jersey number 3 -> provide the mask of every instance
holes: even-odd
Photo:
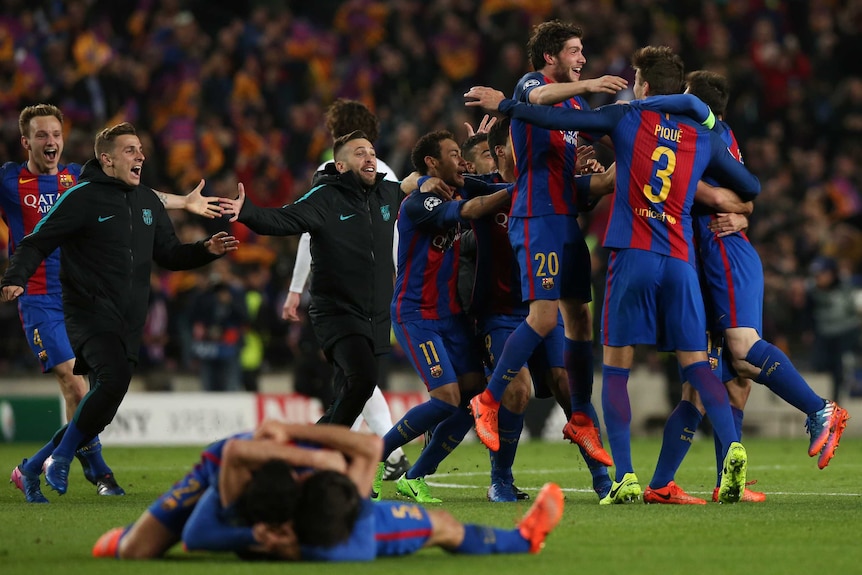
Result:
[[[644,186],[643,193],[650,202],[654,204],[664,202],[667,198],[671,190],[671,177],[675,169],[676,163],[676,154],[673,150],[665,146],[658,146],[652,153],[651,159],[654,163],[654,177],[661,181],[661,187],[657,191],[652,182],[654,178],[650,178],[650,183]],[[660,167],[663,163],[665,167]]]

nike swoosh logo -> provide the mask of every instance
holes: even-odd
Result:
[[[614,499],[619,491],[623,485],[622,483],[619,485],[614,489],[613,486],[609,494],[612,500],[613,499]]]
[[[102,223],[114,217],[115,217],[115,215],[112,215],[108,216],[104,216],[106,217],[100,216],[98,218],[98,222]]]
[[[669,500],[671,499],[671,495],[669,494],[665,494],[667,495],[657,492],[653,492],[654,495],[660,498],[665,500]]]
[[[408,486],[410,489],[411,493],[413,493],[414,497],[417,497],[419,495],[418,491],[415,490],[409,482],[408,481]]]
[[[19,185],[21,185],[29,183],[37,179],[38,178],[31,178],[27,179],[23,178],[19,178]]]
[[[358,214],[354,214],[346,215],[346,216],[342,214],[341,216],[340,214],[340,220],[343,221],[347,220],[357,215]]]

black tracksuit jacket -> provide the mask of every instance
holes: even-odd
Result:
[[[182,244],[175,234],[173,226],[162,203],[150,188],[140,185],[133,187],[105,174],[96,160],[91,158],[83,168],[79,184],[64,193],[33,231],[19,243],[0,286],[24,286],[44,258],[57,248],[61,248],[61,279],[66,330],[76,355],[87,339],[98,333],[115,333],[123,340],[128,359],[137,362],[142,333],[147,314],[152,261],[169,270],[189,269],[206,264],[218,258],[208,252],[202,241],[194,244]],[[86,367],[80,365],[75,371],[86,371]]]
[[[284,236],[309,232],[311,236],[312,272],[310,287],[311,303],[309,312],[316,335],[324,351],[328,351],[337,340],[347,335],[363,335],[372,340],[376,354],[390,351],[390,305],[393,293],[394,266],[392,252],[395,221],[403,195],[398,183],[384,180],[381,173],[372,188],[365,188],[354,172],[338,174],[330,162],[325,171],[317,173],[310,191],[294,203],[280,208],[261,208],[245,201],[238,219],[258,234]]]

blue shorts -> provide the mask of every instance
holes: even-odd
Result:
[[[374,530],[378,557],[389,557],[413,554],[422,548],[431,536],[432,530],[432,525],[430,517],[427,511],[419,505],[392,501],[381,501],[374,505],[375,526]]]
[[[60,296],[46,295],[25,295],[18,299],[19,312],[25,336],[31,349],[40,361],[43,372],[48,372],[54,367],[69,360],[74,360],[75,356],[67,335],[64,320],[62,300]]]
[[[216,482],[221,463],[221,451],[226,440],[222,440],[213,444],[202,452],[201,459],[187,475],[174,484],[172,488],[159,497],[149,508],[149,512],[170,531],[180,537],[184,527],[200,498],[212,482]]]
[[[523,301],[542,300],[576,299],[586,302],[591,301],[591,273],[590,253],[576,216],[566,215],[551,215],[531,218],[509,217],[508,232],[515,258],[520,270]]]
[[[608,268],[604,303],[601,320],[603,345],[617,347],[642,344],[656,344],[661,351],[707,351],[705,310],[697,273],[694,267],[686,261],[638,249],[621,249],[611,251]]]
[[[563,353],[564,354],[565,337],[561,314],[558,319],[558,325],[540,344],[528,360],[526,365],[530,371],[536,398],[543,398],[551,397],[552,393],[547,385],[545,375],[551,367],[564,367]],[[496,358],[500,357],[504,346],[511,333],[524,321],[525,317],[510,315],[494,315],[484,318],[480,322],[479,329],[482,336],[492,372],[496,364]]]
[[[457,382],[459,376],[472,372],[482,373],[481,351],[477,346],[466,316],[459,314],[448,318],[437,320],[421,320],[393,323],[393,329],[397,340],[429,391],[450,383]]]
[[[761,334],[764,290],[764,278],[761,260],[752,245],[744,238],[738,235],[732,235],[699,245],[699,252],[707,313],[707,319],[710,330],[720,331],[735,327],[751,327]]]

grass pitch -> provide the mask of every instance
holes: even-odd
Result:
[[[454,556],[438,550],[425,550],[412,557],[380,560],[366,564],[247,564],[225,554],[188,554],[176,547],[165,559],[154,562],[123,562],[91,559],[90,550],[97,537],[111,527],[130,523],[197,460],[200,448],[106,448],[105,455],[128,494],[124,497],[99,497],[74,466],[68,494],[61,497],[43,486],[51,505],[26,505],[22,494],[9,484],[0,489],[0,574],[9,575],[180,573],[184,575],[209,575],[263,573],[327,574],[349,570],[351,575],[398,572],[412,575],[462,573],[477,575],[510,573],[561,574],[788,574],[813,572],[862,573],[862,545],[859,540],[862,519],[862,442],[847,436],[829,467],[818,471],[815,458],[807,458],[807,439],[801,431],[798,440],[747,440],[750,479],[758,479],[756,489],[769,493],[764,504],[688,506],[631,505],[600,507],[591,488],[590,476],[574,447],[566,443],[524,442],[521,446],[515,470],[516,485],[532,494],[546,481],[557,481],[567,493],[564,518],[540,555]],[[430,480],[433,494],[446,501],[441,505],[463,521],[507,527],[513,525],[529,505],[520,503],[492,504],[486,501],[488,456],[478,444],[468,444],[453,453]],[[676,480],[689,492],[709,500],[714,483],[714,456],[711,438],[698,437]],[[657,439],[642,439],[633,441],[634,464],[643,488],[649,483],[660,445]],[[3,475],[36,449],[35,445],[0,445],[0,463]],[[396,498],[394,483],[385,483],[383,497]],[[415,459],[419,448],[409,447],[408,456]]]

